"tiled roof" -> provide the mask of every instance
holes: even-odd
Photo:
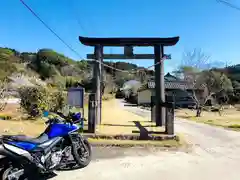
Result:
[[[187,81],[182,80],[174,76],[169,73],[168,73],[164,76],[165,84],[165,89],[196,89],[204,89],[204,85],[195,85]],[[138,91],[142,91],[148,89],[153,89],[155,88],[155,84],[154,77],[150,78],[152,79],[149,79],[148,83],[143,84],[139,89]]]
[[[165,88],[168,89],[193,89],[193,85],[187,82],[183,81],[165,81]],[[155,82],[153,81],[151,81],[147,83],[147,88],[155,88]]]
[[[175,76],[171,75],[172,74],[168,73],[164,76],[165,81],[179,81],[180,79]]]
[[[165,79],[165,89],[202,89],[203,87],[204,86],[198,87],[200,88],[194,87],[194,85],[188,82],[184,81],[166,81]],[[154,81],[150,81],[147,83],[142,85],[142,87],[137,91],[142,91],[148,89],[154,89],[155,87],[155,83]]]

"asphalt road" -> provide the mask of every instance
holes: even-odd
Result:
[[[175,119],[175,129],[177,133],[183,133],[188,142],[193,145],[193,152],[173,151],[163,151],[156,148],[155,149],[133,148],[119,148],[101,147],[99,148],[93,147],[93,159],[89,166],[83,169],[67,171],[58,171],[56,176],[50,179],[57,180],[74,180],[78,179],[85,180],[143,180],[147,179],[156,180],[209,180],[240,180],[240,133],[224,129],[203,124],[196,123],[181,119]],[[150,112],[136,107],[124,106],[122,102],[119,102],[119,108],[126,110],[146,118],[150,118]]]
[[[158,150],[158,148],[153,148],[135,147],[130,148],[114,147],[94,147],[92,148],[93,154],[92,161],[99,161],[105,159],[112,159],[121,157],[136,156],[141,156],[146,155],[153,152]]]
[[[72,171],[58,172],[58,175],[52,179],[61,180],[67,179],[72,180],[78,179],[85,180],[136,180],[134,179],[143,180],[147,179],[156,180],[203,180],[201,179],[210,180],[240,180],[240,133],[206,125],[178,119],[175,122],[175,126],[176,132],[183,133],[189,143],[193,144],[193,152],[189,153],[177,151],[178,152],[171,151],[167,152],[156,149],[152,150],[140,149],[120,149],[118,148],[110,149],[105,148],[99,149],[94,148],[94,159],[90,165],[83,169]],[[145,117],[149,117],[150,112],[136,107],[124,107],[121,102],[119,107],[136,114]]]

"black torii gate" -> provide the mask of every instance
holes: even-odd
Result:
[[[94,86],[95,84],[94,93],[96,94],[95,99],[97,110],[95,114],[95,118],[94,118],[97,122],[97,124],[101,123],[101,96],[100,87],[102,67],[101,63],[105,59],[154,59],[155,61],[155,77],[156,106],[155,117],[156,126],[162,126],[166,119],[165,112],[165,108],[161,104],[165,102],[165,98],[164,75],[164,64],[161,60],[164,56],[164,46],[173,46],[179,41],[179,37],[163,38],[96,38],[84,37],[78,36],[81,43],[87,46],[91,46],[95,48],[94,54],[88,54],[87,58],[91,59],[95,59],[94,74]],[[154,47],[154,54],[134,54],[132,48],[136,46],[145,47],[151,46]],[[124,54],[104,54],[103,51],[104,46],[124,47]],[[95,122],[90,122],[94,128],[93,132],[95,132]]]

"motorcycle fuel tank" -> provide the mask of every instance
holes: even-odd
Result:
[[[73,124],[74,125],[68,124],[51,124],[48,132],[47,133],[47,134],[50,139],[56,137],[62,137],[68,135],[68,133],[74,131],[78,129],[78,126]]]

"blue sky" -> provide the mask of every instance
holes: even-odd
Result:
[[[100,37],[165,37],[180,36],[180,42],[175,46],[166,48],[166,53],[172,53],[172,60],[168,60],[165,64],[165,71],[171,71],[181,63],[182,55],[183,51],[190,51],[195,48],[201,48],[206,54],[210,55],[212,61],[218,61],[229,62],[233,64],[239,63],[240,50],[240,11],[235,10],[228,7],[213,0],[111,0],[24,0],[52,29],[85,58],[86,53],[90,53],[94,50],[88,47],[84,47],[78,40],[79,35],[85,36]],[[20,51],[31,51],[35,52],[41,48],[51,48],[68,56],[75,59],[80,59],[72,52],[48,30],[21,4],[19,0],[1,0],[0,37],[0,46],[15,48]],[[153,60],[134,60],[133,62],[142,66],[149,66],[153,64]],[[154,52],[150,49],[143,49],[136,49],[137,52],[145,53]],[[104,50],[107,52],[118,53],[120,49],[109,48]],[[230,0],[233,4],[240,5],[236,0]],[[82,22],[80,26],[78,22]]]

